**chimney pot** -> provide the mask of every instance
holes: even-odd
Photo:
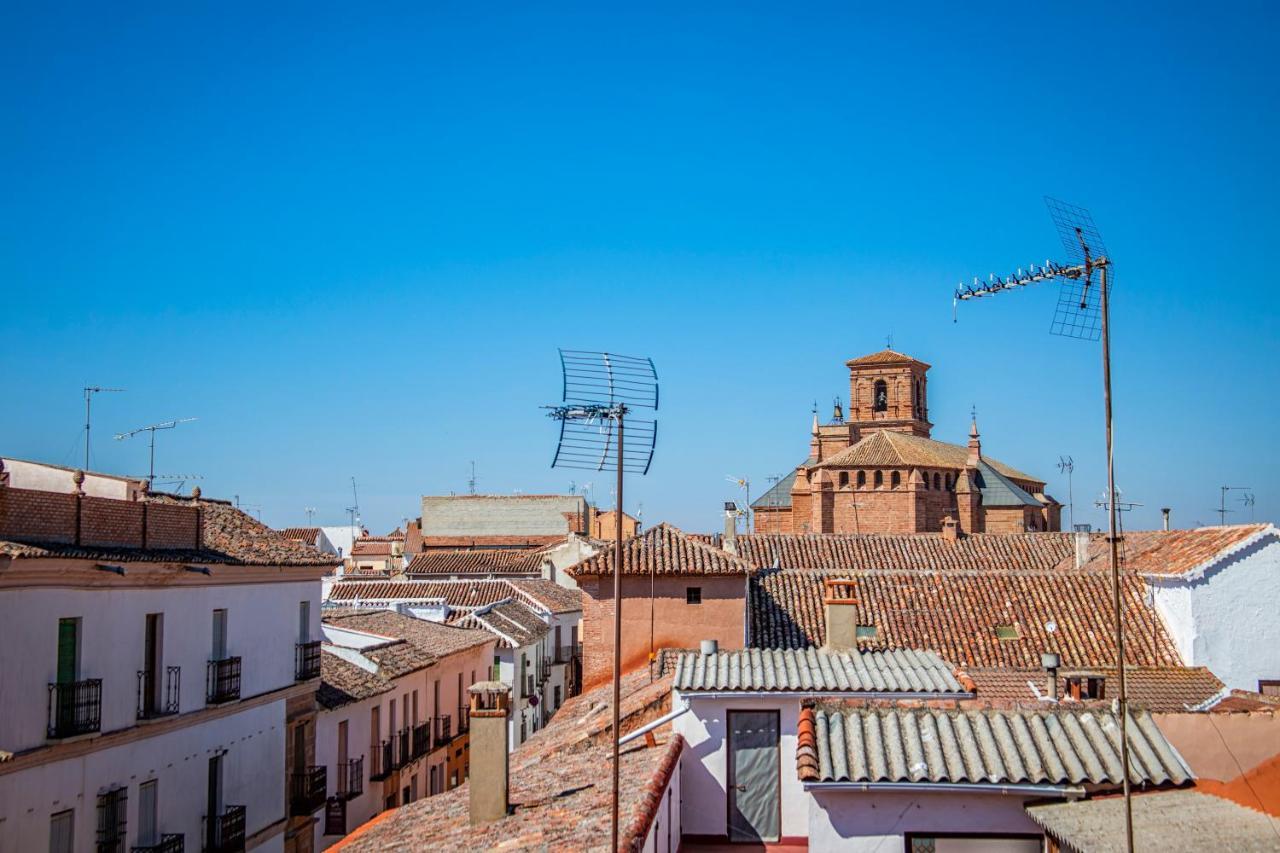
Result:
[[[724,504],[724,535],[722,541],[722,547],[726,552],[737,555],[736,538],[737,504],[727,500]]]
[[[1055,701],[1058,699],[1058,693],[1057,672],[1061,664],[1061,657],[1056,653],[1046,652],[1041,654],[1042,668],[1046,671],[1047,677],[1047,690],[1049,698]]]
[[[509,812],[509,736],[510,688],[501,681],[484,681],[469,687],[470,705],[470,821],[473,826],[504,818]]]
[[[700,646],[700,651],[702,656],[710,656],[718,653],[718,640],[712,639],[706,639],[701,641]]]
[[[856,622],[856,582],[850,579],[831,580],[824,581],[824,599],[826,638],[824,648],[831,651],[851,651],[857,649]]]
[[[1161,508],[1163,526],[1163,530],[1167,533],[1170,529],[1170,522],[1171,508],[1167,507]]]
[[[958,521],[953,517],[949,515],[943,518],[942,527],[942,532],[943,538],[947,541],[954,542],[958,540],[959,534]]]

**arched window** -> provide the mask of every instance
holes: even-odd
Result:
[[[839,486],[842,488],[847,488],[849,484],[849,477],[848,472],[842,470],[839,474]]]
[[[879,379],[874,382],[873,399],[873,411],[887,411],[888,406],[887,391],[887,384],[884,379]]]
[[[878,470],[874,474],[874,486],[878,488],[883,486],[883,472]]]
[[[929,489],[930,480],[928,472],[922,472],[922,476],[923,488],[927,490]]]
[[[865,487],[866,483],[866,472],[863,470],[858,470],[856,479],[857,487],[861,488]]]
[[[946,477],[946,489],[950,491],[953,487],[953,477],[950,473]]]
[[[941,488],[941,476],[937,471],[933,475],[933,487],[936,491]]]
[[[891,487],[895,489],[899,487],[901,483],[901,474],[897,471],[893,471],[891,475]]]

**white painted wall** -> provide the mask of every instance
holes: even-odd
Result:
[[[212,610],[228,609],[228,654],[242,656],[241,697],[247,698],[295,684],[295,644],[298,640],[299,602],[310,601],[310,637],[320,639],[319,584],[313,581],[283,583],[172,588],[28,589],[6,591],[0,597],[0,619],[5,639],[0,648],[0,745],[15,752],[45,745],[48,714],[48,685],[56,680],[58,619],[66,617],[81,618],[80,678],[102,678],[102,733],[128,728],[137,724],[137,672],[144,667],[145,618],[148,613],[163,613],[163,666],[181,666],[181,712],[206,708],[206,670],[212,647]],[[216,572],[235,572],[234,567],[217,567]]]
[[[70,494],[75,490],[74,476],[75,469],[49,465],[42,463],[6,458],[0,458],[3,463],[4,469],[10,476],[9,485],[14,488]],[[87,496],[110,498],[125,500],[129,498],[131,484],[141,482],[99,473],[86,472],[82,488]]]
[[[674,853],[679,850],[681,835],[681,807],[680,774],[678,767],[672,776],[655,811],[655,819],[646,837],[643,847],[644,853]]]
[[[796,735],[800,705],[800,698],[783,695],[767,697],[702,698],[673,691],[673,710],[691,701],[693,709],[673,720],[673,729],[684,736],[688,744],[681,758],[681,829],[688,834],[724,836],[727,832],[727,760],[726,728],[728,711],[779,711],[781,784],[781,836],[806,836],[809,830],[808,797],[796,775]]]
[[[809,801],[807,834],[810,850],[873,851],[902,851],[906,833],[1025,833],[1041,838],[1041,829],[1023,812],[1023,805],[1029,798],[1024,795],[906,792],[814,791],[805,795]],[[964,843],[938,844],[938,851],[982,850],[997,853],[1035,853],[1041,849],[1042,841],[1004,841],[984,840],[976,846]]]
[[[1259,679],[1280,679],[1280,621],[1276,617],[1276,605],[1280,600],[1280,534],[1273,526],[1250,545],[1213,563],[1203,572],[1184,578],[1147,578],[1156,607],[1187,665],[1207,666],[1230,688],[1257,690]]]
[[[0,776],[0,852],[23,853],[48,849],[50,815],[74,807],[76,850],[92,850],[97,828],[97,794],[121,785],[128,786],[126,850],[137,843],[139,787],[144,781],[158,780],[158,827],[161,833],[184,833],[186,850],[200,850],[207,803],[208,760],[219,750],[224,750],[224,804],[246,806],[246,835],[251,835],[285,818],[285,702],[281,699],[194,726],[189,726],[126,744]],[[268,845],[255,850],[282,850],[283,836],[278,833]]]

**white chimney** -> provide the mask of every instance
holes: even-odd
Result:
[[[734,502],[726,501],[724,505],[725,516],[724,523],[724,536],[722,542],[723,550],[736,556],[738,552],[736,542],[737,507]]]
[[[1082,568],[1088,561],[1089,555],[1091,526],[1087,524],[1079,524],[1075,526],[1074,540],[1075,550],[1075,565],[1077,569]]]

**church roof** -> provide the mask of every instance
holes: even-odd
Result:
[[[999,472],[984,459],[978,462],[978,484],[982,497],[983,507],[1006,507],[1029,506],[1038,508],[1043,506],[1037,499]]]
[[[852,359],[846,362],[846,366],[851,366],[882,364],[889,364],[912,363],[920,364],[927,368],[929,365],[919,360],[905,354],[887,348],[878,352]]]
[[[762,495],[751,504],[753,509],[760,509],[789,508],[791,504],[791,491],[798,472],[798,467],[793,469],[785,476],[780,479]]]
[[[834,456],[820,463],[816,467],[894,466],[933,466],[959,469],[965,466],[969,452],[967,447],[903,433],[877,429]],[[996,460],[984,457],[984,461],[993,469],[1004,476],[1036,482],[1043,481]]]

